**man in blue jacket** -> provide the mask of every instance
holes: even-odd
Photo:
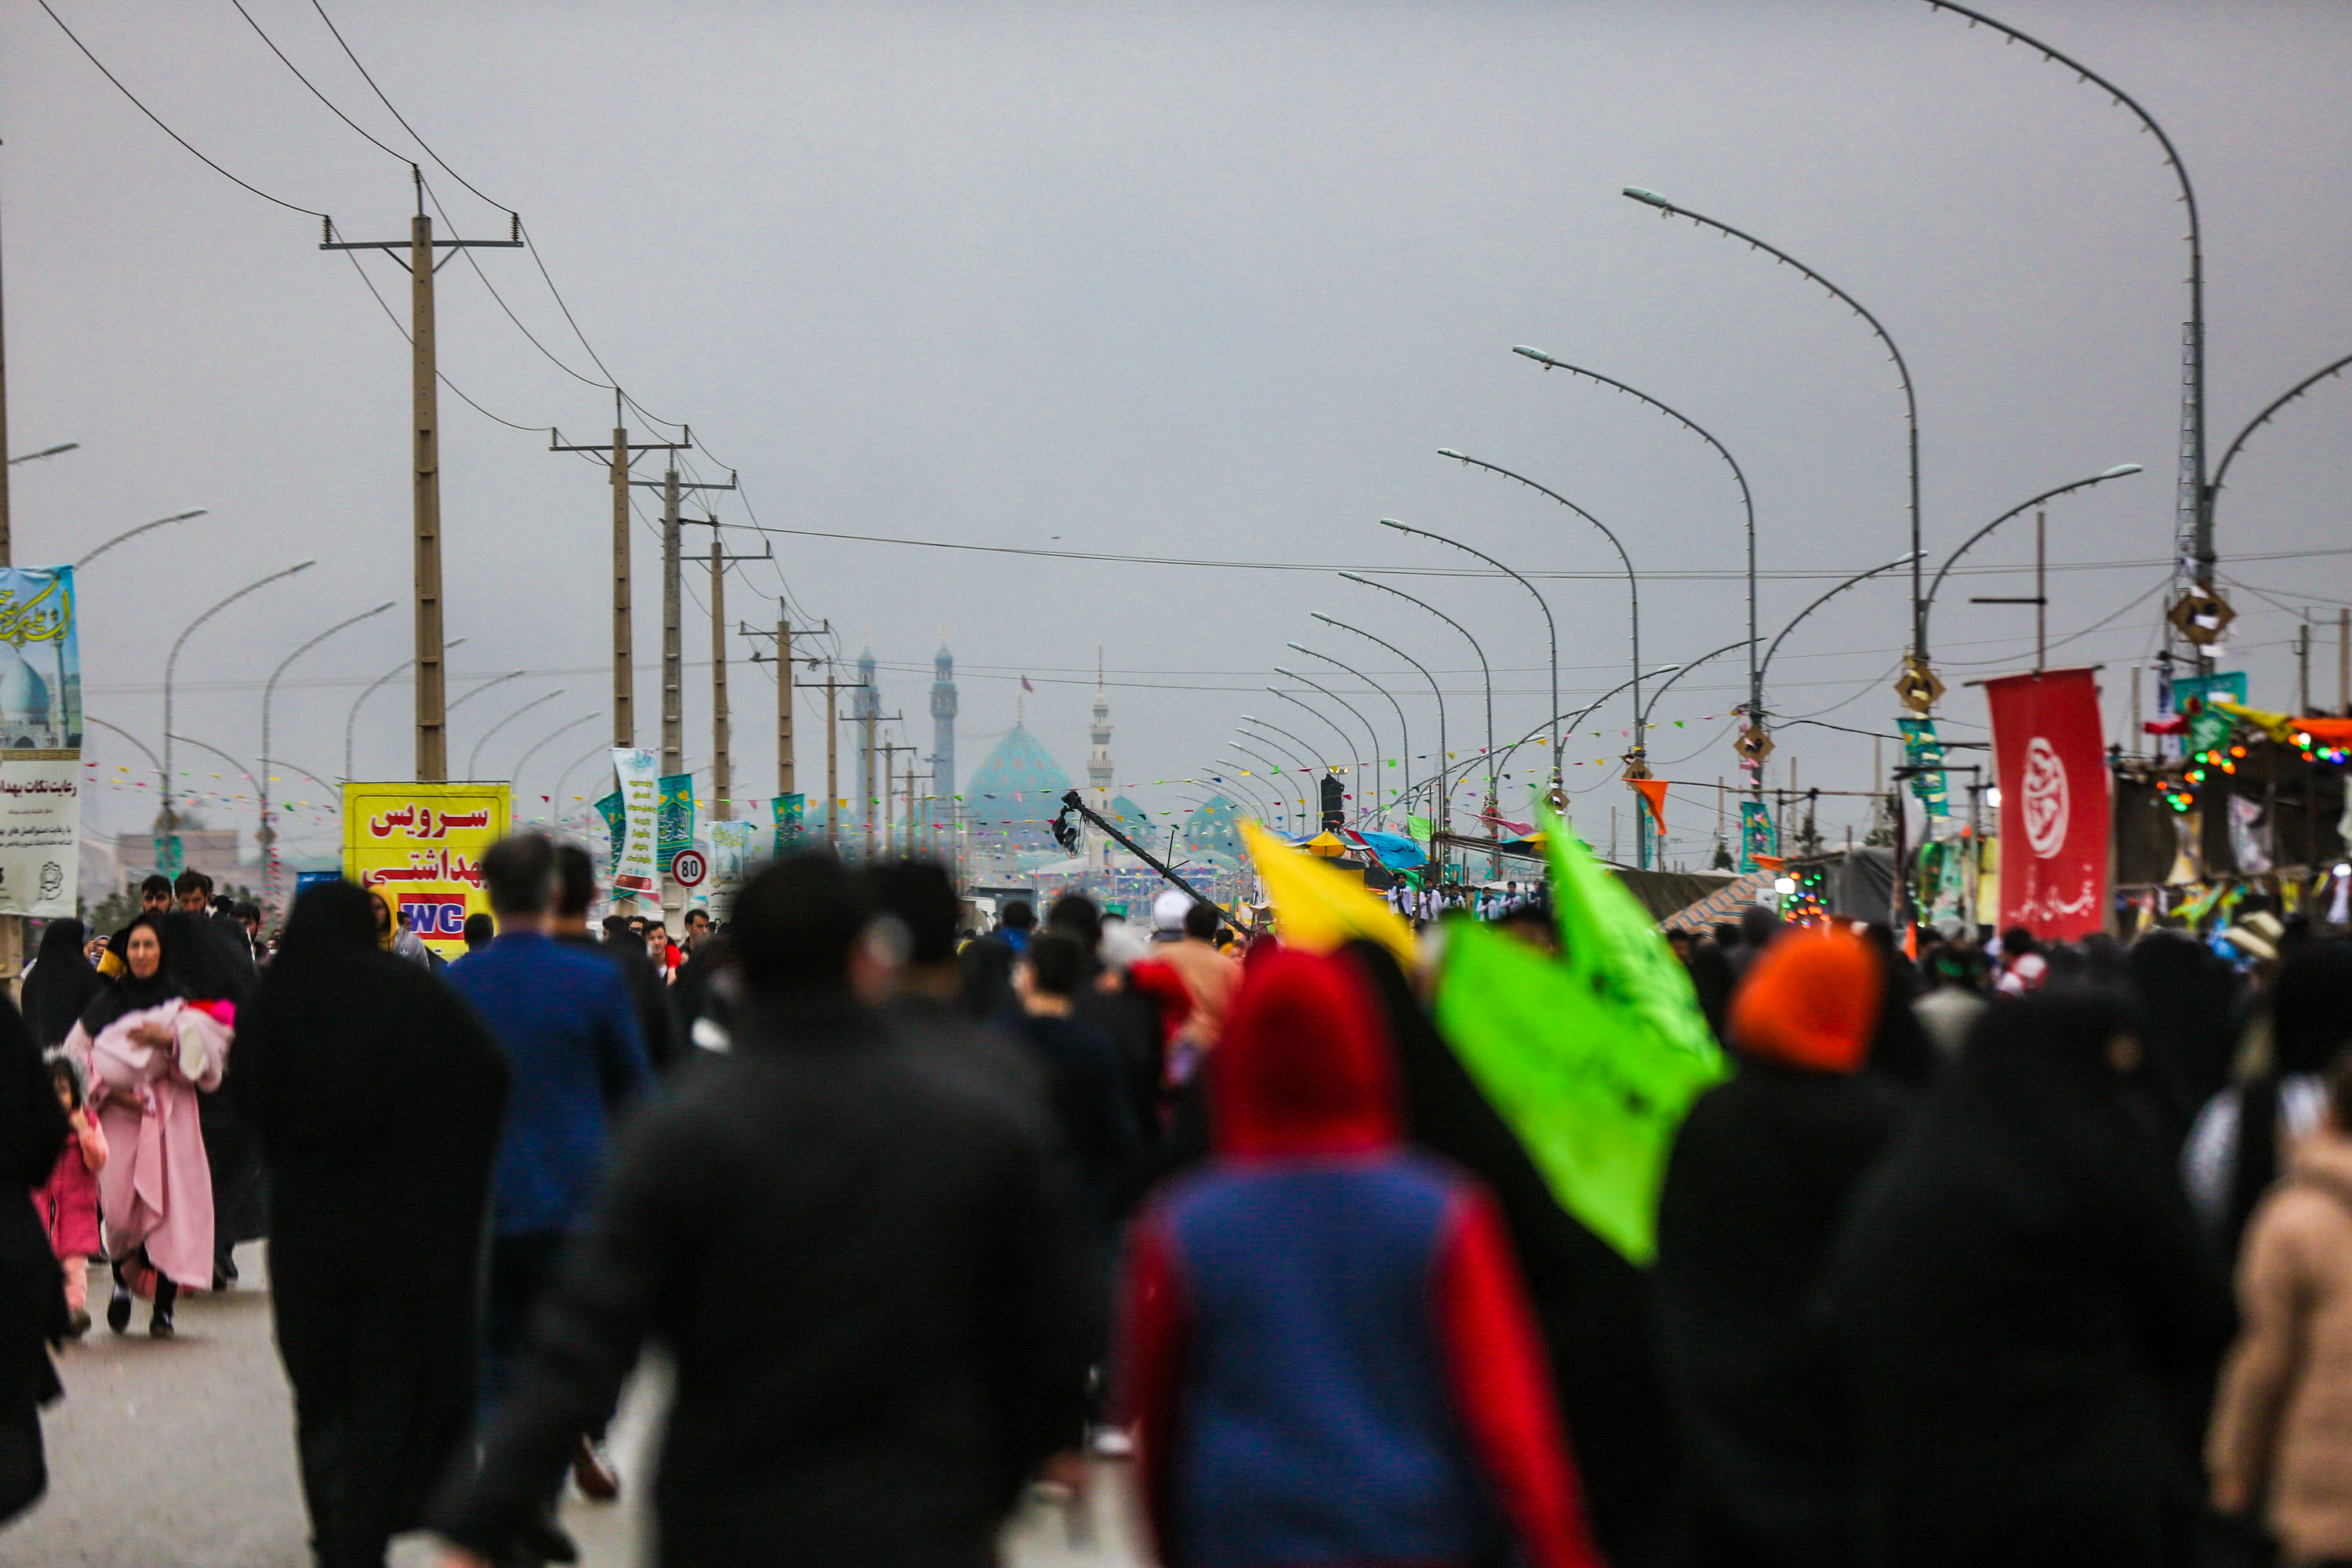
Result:
[[[493,1409],[506,1393],[510,1365],[535,1301],[569,1238],[583,1227],[623,1110],[653,1081],[632,999],[621,971],[600,954],[553,942],[547,931],[556,872],[553,847],[543,836],[518,834],[495,844],[479,863],[499,933],[488,946],[451,964],[446,977],[487,1022],[507,1056],[512,1078],[492,1176],[492,1244],[487,1300],[485,1400]]]

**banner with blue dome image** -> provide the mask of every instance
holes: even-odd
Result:
[[[76,913],[79,835],[79,753],[83,726],[77,606],[71,566],[0,569],[0,914],[54,918]]]

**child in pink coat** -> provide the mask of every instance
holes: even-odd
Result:
[[[68,1055],[60,1051],[48,1055],[53,1084],[67,1112],[71,1131],[47,1180],[33,1198],[61,1268],[71,1332],[79,1338],[91,1324],[87,1307],[87,1259],[101,1252],[98,1173],[107,1163],[110,1149],[104,1133],[87,1102],[81,1067]]]

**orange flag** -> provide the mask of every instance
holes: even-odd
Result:
[[[1663,811],[1669,781],[1651,778],[1629,781],[1647,806],[1662,836],[1664,831]]]

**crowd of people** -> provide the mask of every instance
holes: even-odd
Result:
[[[1127,1467],[1152,1549],[1170,1568],[1620,1568],[2352,1563],[2352,945],[2283,911],[2242,911],[2225,942],[2156,931],[2133,942],[1930,940],[1913,958],[1885,927],[1785,926],[1769,908],[1673,945],[1729,1067],[1680,1122],[1656,1194],[1655,1259],[1636,1263],[1575,1217],[1433,1020],[1446,922],[1422,932],[1417,963],[1375,940],[1303,952],[1171,889],[1142,930],[1079,895],[1008,907],[984,933],[940,866],[787,858],[740,888],[724,929],[615,915],[592,930],[596,868],[580,847],[526,834],[484,856],[490,918],[454,963],[415,953],[380,896],[341,882],[306,889],[272,950],[187,879],[101,944],[52,921],[16,1014],[0,1007],[0,1176],[29,1198],[0,1204],[0,1511],[29,1506],[42,1485],[37,1406],[58,1392],[50,1347],[87,1331],[86,1261],[111,1264],[116,1331],[142,1296],[166,1337],[179,1295],[232,1283],[226,1247],[261,1232],[318,1563],[379,1565],[393,1535],[429,1526],[457,1567],[568,1560],[555,1506],[567,1477],[591,1499],[614,1495],[600,1437],[641,1354],[658,1344],[677,1369],[652,1495],[662,1563],[805,1562],[981,1568],[1024,1497],[1066,1497]],[[1497,930],[1557,952],[1563,927],[1535,888],[1491,911]]]

